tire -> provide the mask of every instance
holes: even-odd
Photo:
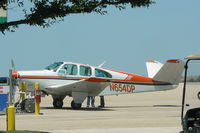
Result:
[[[81,108],[82,104],[76,103],[75,104],[74,99],[71,103],[71,105],[72,109],[76,109],[77,110]]]
[[[18,102],[17,101],[14,105],[14,107],[16,107],[21,103]]]
[[[197,96],[200,101],[200,92],[198,92]]]
[[[63,105],[63,100],[59,99],[54,99],[53,101],[53,105],[55,109],[61,109]]]
[[[24,110],[28,113],[34,113],[35,111],[35,99],[33,98],[29,99],[28,98],[25,102]]]
[[[22,101],[21,106],[21,110],[22,110],[28,113],[32,113],[35,112],[35,99],[33,98],[28,98],[30,99],[26,99]]]

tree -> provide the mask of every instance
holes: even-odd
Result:
[[[133,8],[138,7],[148,7],[152,4],[155,3],[151,0],[28,0],[0,0],[0,8],[8,9],[7,8],[6,4],[15,4],[15,7],[19,8],[22,13],[24,14],[24,18],[20,19],[21,20],[12,21],[1,24],[0,25],[0,30],[3,34],[6,30],[9,31],[14,31],[15,28],[18,28],[18,25],[25,24],[27,24],[31,26],[35,26],[48,27],[55,23],[60,22],[60,20],[63,20],[65,16],[72,14],[89,13],[97,13],[103,15],[107,13],[106,8],[109,6],[114,6],[120,10],[125,9],[125,5],[129,5]],[[26,5],[33,5],[30,7],[24,5],[28,2],[30,3]]]
[[[197,82],[200,82],[200,76],[197,77]]]

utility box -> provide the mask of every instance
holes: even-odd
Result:
[[[5,114],[7,106],[8,96],[8,94],[0,94],[0,114]]]
[[[5,77],[0,77],[0,94],[4,93],[2,94],[8,94],[9,92],[9,78]]]
[[[6,77],[0,77],[0,114],[5,114],[6,112],[7,105],[8,99],[9,87],[8,82],[8,78]]]

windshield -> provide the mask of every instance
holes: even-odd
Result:
[[[53,70],[55,73],[59,67],[64,63],[62,62],[55,62],[55,63],[50,65],[45,68],[47,70]]]

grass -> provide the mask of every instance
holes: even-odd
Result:
[[[26,131],[28,130],[20,131],[15,130],[13,131],[0,131],[0,133],[46,133],[48,132],[36,131]]]

